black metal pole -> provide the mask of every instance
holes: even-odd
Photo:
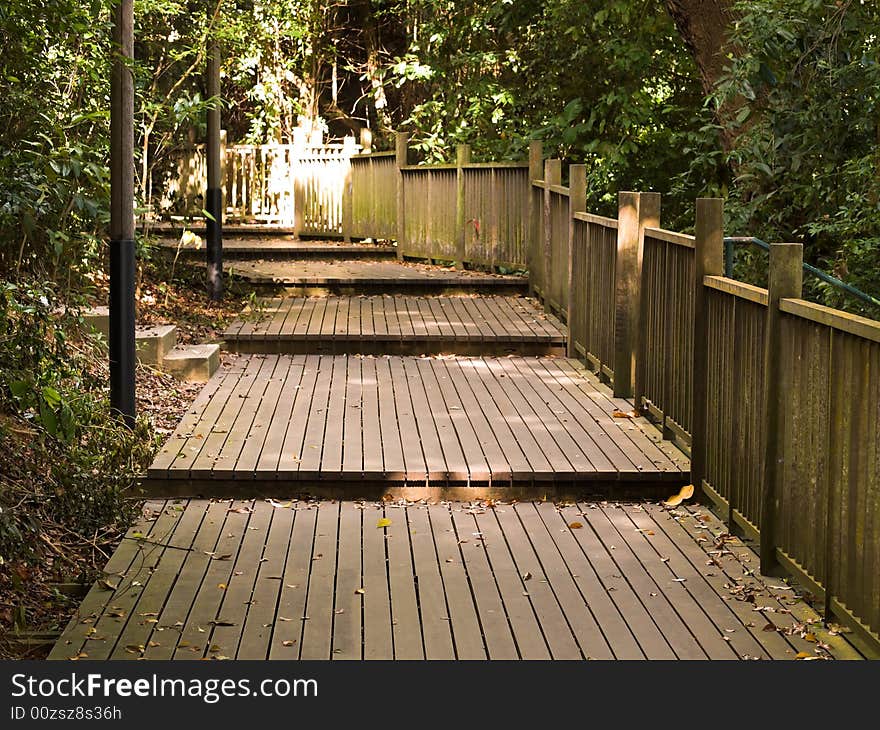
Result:
[[[134,225],[134,92],[132,75],[128,64],[134,55],[133,28],[133,0],[119,0],[114,10],[114,58],[111,83],[111,149],[110,156],[111,180],[109,333],[110,383],[110,408],[130,427],[134,425],[136,413],[135,384],[135,258]]]
[[[216,41],[211,39],[207,56],[207,95],[215,102],[207,113],[207,130],[208,134],[207,153],[207,187],[205,197],[205,205],[207,216],[206,228],[207,284],[209,298],[217,302],[223,298],[222,259],[223,193],[221,186],[221,121],[220,98],[220,58],[219,47]]]

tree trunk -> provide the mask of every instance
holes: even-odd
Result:
[[[708,96],[714,92],[724,71],[727,55],[730,50],[728,33],[733,16],[733,0],[664,0],[666,8],[696,63],[701,79],[704,92]],[[730,150],[735,135],[727,123],[746,100],[734,98],[717,111],[718,121],[722,127],[721,141],[725,150]]]

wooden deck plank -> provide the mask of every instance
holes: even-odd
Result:
[[[406,467],[400,429],[398,425],[389,358],[382,357],[374,359],[378,385],[378,405],[385,478],[390,481],[403,481],[406,477]],[[411,456],[416,459],[416,454]]]
[[[479,612],[488,658],[493,660],[518,659],[519,655],[508,618],[483,545],[482,537],[476,529],[472,515],[461,511],[469,508],[468,504],[454,506],[451,511],[453,528],[460,550],[461,559],[471,585],[475,603]]]
[[[254,505],[234,563],[235,567],[224,588],[217,587],[222,596],[216,617],[207,635],[204,657],[221,656],[236,658],[254,592],[265,555],[275,511],[271,505],[263,501],[258,501]]]
[[[534,457],[538,462],[533,461],[530,448],[530,459],[536,472],[540,475],[542,466],[549,473],[555,472],[570,473],[576,470],[576,464],[585,469],[589,467],[589,461],[584,455],[570,436],[566,439],[567,434],[561,424],[555,419],[541,419],[523,395],[518,384],[523,377],[512,368],[509,359],[486,359],[487,366],[495,381],[494,391],[497,395],[499,407],[505,411],[509,408],[513,409],[521,426],[517,426],[517,437],[527,444],[533,441]],[[563,440],[563,444],[557,443],[557,439]],[[545,408],[545,413],[550,410]]]
[[[528,588],[533,576],[520,573],[508,547],[498,522],[491,509],[476,505],[469,510],[473,514],[474,524],[477,532],[481,533],[482,543],[507,614],[520,658],[525,659],[550,659],[551,655],[540,625],[540,619],[537,615],[529,597]]]
[[[577,507],[565,506],[560,511],[560,515],[576,541],[587,561],[593,568],[603,588],[620,613],[625,623],[638,643],[641,650],[648,659],[675,659],[675,654],[651,615],[650,604],[645,604],[627,579],[625,572],[620,569],[614,559],[614,551],[604,544],[591,526],[591,512],[582,505]],[[575,523],[580,523],[582,528],[571,528]],[[649,593],[645,600],[654,598]]]
[[[471,376],[478,378],[485,410],[490,409],[493,426],[496,430],[509,433],[510,437],[520,450],[527,466],[520,474],[514,474],[516,479],[540,479],[544,480],[552,478],[555,471],[534,436],[533,429],[528,426],[523,418],[523,414],[509,398],[502,381],[507,377],[500,368],[492,366],[498,363],[490,359],[480,359],[471,371]]]
[[[288,553],[281,584],[281,591],[277,606],[277,613],[273,628],[269,652],[269,659],[299,659],[306,618],[306,605],[311,567],[313,563],[318,511],[317,505],[312,506],[300,504],[296,508]]]
[[[432,481],[444,481],[450,477],[439,434],[434,412],[432,412],[426,391],[426,386],[415,361],[411,358],[407,358],[400,361],[400,365],[409,395],[414,420],[417,425],[419,441],[427,472],[427,480]]]
[[[516,375],[514,382],[531,408],[540,419],[541,427],[550,431],[576,470],[597,471],[616,476],[623,470],[635,469],[631,463],[606,435],[597,431],[591,420],[581,420],[570,413],[558,399],[556,390],[550,387],[532,362],[516,359],[507,364]]]
[[[602,584],[592,563],[578,545],[559,508],[552,503],[547,502],[534,505],[549,535],[570,573],[571,577],[590,609],[616,659],[641,659],[645,657],[626,621]]]
[[[141,595],[152,576],[154,568],[159,565],[166,549],[164,545],[170,543],[181,520],[184,505],[176,506],[166,504],[150,532],[149,542],[144,542],[140,547],[138,555],[124,575],[117,576],[98,586],[99,590],[113,585],[117,588],[109,593],[109,599],[100,609],[87,631],[88,635],[84,647],[89,659],[109,659],[121,635],[125,630]],[[192,535],[181,534],[184,540]]]
[[[566,617],[567,622],[585,657],[591,659],[612,659],[614,655],[590,606],[587,597],[581,593],[569,567],[561,556],[533,503],[514,504],[513,509],[519,519],[554,593],[556,598]]]
[[[493,511],[521,576],[532,576],[527,582],[526,591],[538,617],[553,659],[571,660],[584,658],[583,654],[554,593],[550,583],[550,579],[544,572],[525,531],[514,509],[510,506],[504,506]]]
[[[552,362],[543,362],[546,369],[554,375],[561,386],[573,394],[579,393],[578,401],[596,420],[607,434],[611,435],[640,471],[658,468],[671,471],[678,470],[666,454],[657,447],[656,443],[647,438],[641,429],[634,425],[631,419],[616,419],[611,415],[620,404],[614,404],[608,396],[610,392],[598,390],[590,385],[588,380],[583,377],[583,371],[569,359],[556,359]],[[631,445],[617,438],[619,433],[627,437]]]
[[[380,525],[385,516],[382,505],[377,508],[365,507],[363,514],[362,547],[363,593],[358,594],[363,604],[364,659],[387,660],[394,658],[391,605],[388,576],[386,548],[386,528]]]
[[[399,431],[407,481],[415,483],[424,482],[429,479],[430,472],[423,449],[421,431],[423,426],[428,433],[433,424],[429,422],[422,424],[416,418],[407,375],[401,358],[394,358],[389,361],[390,374],[393,385],[395,415]]]
[[[426,659],[452,660],[456,658],[452,632],[452,625],[443,584],[437,552],[427,506],[414,504],[407,509],[409,536],[412,551],[415,589],[418,595],[422,635]]]
[[[363,473],[384,474],[384,464],[382,435],[380,423],[378,376],[375,358],[366,358],[361,361],[362,373],[362,395]]]
[[[281,391],[271,415],[271,419],[266,428],[262,446],[257,453],[255,472],[268,473],[279,473],[288,468],[289,461],[300,456],[301,441],[294,446],[286,440],[296,399],[300,397],[307,386],[311,372],[307,375],[307,361],[303,355],[290,358],[288,371],[281,386]],[[242,470],[249,470],[251,462],[248,460],[242,464]]]
[[[224,590],[220,585],[228,585],[233,574],[235,564],[253,508],[253,501],[223,502],[227,514],[215,550],[217,556],[231,556],[223,560],[211,560],[193,601],[189,614],[184,624],[179,627],[180,634],[174,647],[173,659],[195,660],[203,657],[206,649],[210,647],[208,640],[212,626],[210,622],[218,619],[218,612],[224,596]],[[166,626],[163,643],[170,640],[169,630]]]
[[[468,422],[477,442],[470,447],[475,451],[478,447],[484,455],[492,481],[509,481],[513,474],[513,468],[499,441],[501,434],[496,434],[489,420],[483,412],[463,372],[459,360],[446,359],[437,362],[442,368],[448,384],[447,405],[461,414]],[[511,449],[511,458],[517,457],[513,466],[522,466],[515,449]],[[471,478],[475,478],[472,471]]]
[[[398,660],[416,660],[425,658],[420,614],[410,540],[410,532],[407,505],[386,504],[385,511],[390,523],[385,529],[391,609],[394,652],[394,658]]]
[[[306,360],[305,369],[291,414],[278,467],[278,478],[296,478],[304,473],[317,474],[319,467],[332,369],[332,359],[308,356]]]
[[[428,505],[428,512],[439,564],[454,642],[457,660],[487,659],[479,613],[476,607],[468,577],[463,565],[463,559],[452,524],[450,512],[446,505]]]
[[[397,287],[420,285],[424,287],[481,289],[494,290],[499,287],[518,290],[527,289],[528,283],[524,277],[488,274],[472,271],[448,269],[423,265],[402,265],[395,261],[334,260],[330,261],[304,259],[293,261],[279,260],[241,259],[235,263],[237,275],[244,280],[256,284],[272,283],[293,286],[358,286],[363,288],[372,286]]]
[[[348,371],[349,359],[343,356],[336,356],[331,359],[333,369],[327,411],[326,425],[321,446],[320,466],[318,470],[322,478],[341,478],[343,471],[344,429],[347,409],[346,396],[347,384],[349,380],[349,375]]]
[[[362,569],[362,527],[363,505],[348,501],[343,501],[340,506],[338,545],[338,561],[334,585],[335,595],[333,618],[333,632],[331,658],[335,660],[359,660],[363,658],[362,615],[363,609],[361,597],[357,591],[363,588]]]
[[[675,575],[688,578],[684,585],[688,591],[705,611],[739,657],[744,658],[770,658],[775,652],[784,652],[787,643],[777,634],[763,631],[763,627],[748,627],[748,623],[753,623],[753,612],[737,601],[717,601],[718,597],[727,592],[724,588],[725,578],[698,545],[686,536],[677,543],[672,540],[666,530],[666,523],[671,521],[666,514],[659,513],[653,516],[643,505],[634,505],[626,510],[634,525],[645,534],[649,531],[656,533],[651,538],[651,543],[661,556],[667,558],[666,563]],[[747,609],[738,613],[736,607]]]
[[[166,660],[172,658],[176,647],[180,631],[186,624],[193,604],[211,563],[216,558],[220,558],[223,554],[217,552],[227,515],[227,504],[223,502],[211,502],[206,505],[206,512],[192,545],[192,549],[187,553],[177,581],[160,614],[156,617],[139,617],[146,623],[153,623],[152,633],[145,644],[144,659]]]
[[[697,578],[678,575],[669,567],[669,560],[665,560],[654,548],[651,543],[657,532],[652,528],[638,529],[630,519],[625,506],[603,508],[604,513],[617,530],[651,578],[669,599],[674,609],[702,649],[710,659],[734,659],[737,655],[728,642],[724,642],[724,634],[710,619],[701,607],[699,599],[691,591],[698,593],[704,583]],[[703,592],[701,597],[705,598],[707,594]]]
[[[191,477],[206,475],[210,476],[228,438],[238,416],[252,387],[265,387],[265,380],[261,382],[258,376],[266,362],[265,356],[258,356],[249,360],[241,376],[229,392],[217,417],[212,420],[205,418],[199,424],[199,430],[191,439],[199,444],[200,448],[192,450],[192,455],[188,461],[189,473]],[[220,403],[219,393],[214,397]]]
[[[463,389],[467,385],[473,395],[473,401],[488,424],[503,453],[505,461],[509,468],[510,478],[519,482],[525,482],[538,476],[546,476],[546,468],[542,469],[541,454],[536,448],[531,455],[535,460],[535,465],[531,464],[527,450],[529,445],[534,445],[533,441],[521,442],[510,426],[520,421],[518,415],[510,412],[503,414],[487,382],[494,380],[483,359],[452,360],[447,364],[456,366],[462,376],[459,381]]]
[[[305,613],[303,617],[303,632],[300,656],[302,660],[330,659],[334,610],[333,592],[327,588],[334,584],[336,569],[339,502],[322,502],[318,510],[308,587],[308,594]]]
[[[235,655],[237,659],[248,660],[264,660],[268,658],[269,648],[276,616],[276,608],[288,552],[295,512],[290,506],[280,506],[274,505],[262,557],[258,565],[256,580],[247,608],[247,612],[237,650]],[[237,581],[240,576],[236,576],[232,579]]]
[[[650,614],[660,629],[679,659],[706,659],[707,655],[691,634],[667,597],[635,555],[603,509],[599,508],[590,512],[588,522],[609,552],[613,550],[613,556],[622,574],[626,575],[635,592],[646,606],[650,606]]]
[[[262,405],[272,401],[265,396],[267,388],[274,380],[276,367],[279,367],[279,356],[266,356],[249,389],[239,396],[241,400],[239,410],[234,416],[231,424],[227,426],[228,434],[211,466],[212,477],[219,479],[231,479],[240,471],[239,462],[242,451],[249,440],[262,433],[256,422],[257,413]],[[282,362],[280,368],[286,373],[286,362]],[[217,427],[221,424],[223,420],[218,420]],[[196,468],[200,468],[197,461]],[[231,398],[235,397],[234,392]]]
[[[268,459],[270,452],[276,465],[281,445],[273,446],[269,439],[273,424],[283,422],[284,416],[284,406],[287,402],[285,390],[298,383],[297,371],[301,372],[301,366],[296,366],[294,359],[283,359],[279,358],[261,397],[249,430],[245,438],[235,464],[233,474],[235,478],[244,479],[254,478],[256,470],[264,450]],[[276,420],[276,410],[279,416]]]
[[[343,434],[341,470],[342,474],[362,475],[364,466],[364,425],[362,420],[363,410],[363,380],[362,361],[358,357],[347,360],[348,374],[345,386],[345,404],[343,420]]]
[[[684,506],[671,510],[652,503],[555,505],[549,502],[477,503],[238,501],[192,500],[182,504],[157,503],[106,564],[117,590],[92,589],[49,658],[174,659],[228,658],[255,659],[465,658],[664,658],[685,657],[793,659],[797,651],[862,658],[844,636],[828,636],[819,616],[785,584],[755,574],[756,553],[701,507]],[[803,638],[806,631],[817,632],[821,645]]]
[[[730,594],[736,600],[748,600],[749,596],[754,597],[755,604],[748,603],[759,620],[754,622],[761,627],[775,625],[790,647],[785,653],[774,658],[792,658],[799,652],[815,653],[815,644],[805,641],[800,635],[788,631],[796,621],[791,614],[792,606],[797,604],[797,600],[779,595],[782,591],[776,592],[768,588],[768,584],[781,585],[777,579],[766,579],[758,575],[759,562],[757,554],[737,537],[721,539],[727,532],[726,528],[720,521],[708,514],[706,510],[691,507],[684,509],[676,524],[695,540],[703,541],[716,551],[710,556],[719,563],[737,590]],[[806,616],[797,621],[812,620],[820,623],[819,616],[811,609],[805,609]]]

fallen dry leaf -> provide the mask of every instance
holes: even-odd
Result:
[[[386,518],[380,518],[377,523],[377,528],[384,528],[389,527],[392,523],[390,519]]]
[[[568,527],[571,529],[581,529],[584,525],[580,522],[575,521],[570,523],[569,523]]]
[[[694,496],[694,486],[691,484],[682,487],[679,493],[672,496],[663,503],[667,506],[674,507],[679,505],[684,501]]]

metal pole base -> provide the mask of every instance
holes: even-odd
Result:
[[[109,342],[110,372],[110,401],[112,413],[122,418],[125,424],[131,428],[135,425],[136,409],[135,380],[136,359],[135,336],[135,240],[116,240],[110,242]]]

